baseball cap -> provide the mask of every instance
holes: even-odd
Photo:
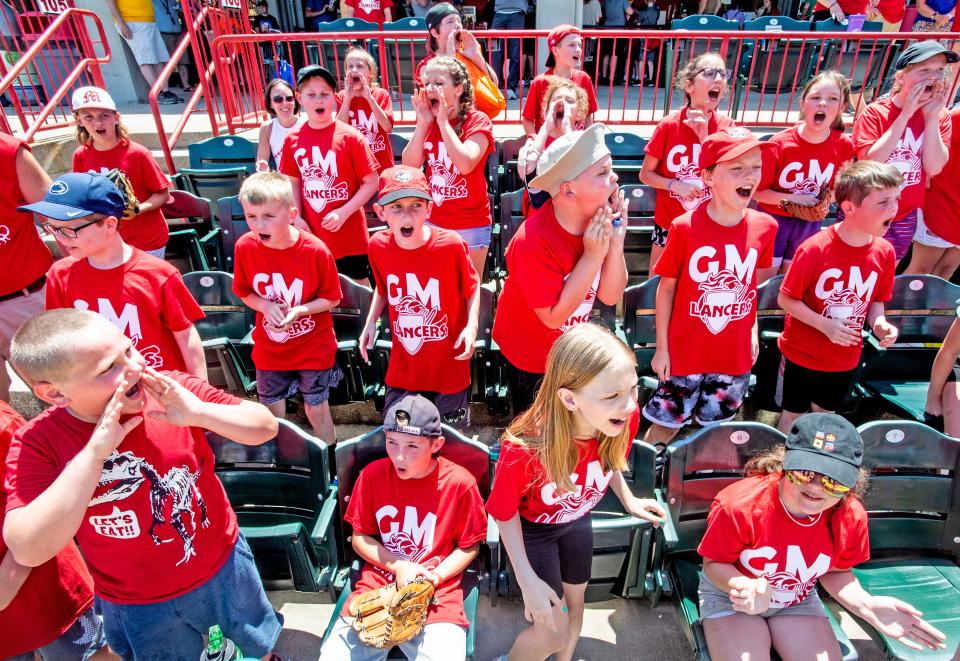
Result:
[[[435,5],[426,13],[425,20],[428,30],[437,29],[444,18],[449,15],[459,14],[456,8],[450,3],[444,2]]]
[[[548,53],[545,63],[546,67],[551,68],[555,66],[555,59],[552,52],[552,48],[556,46],[565,38],[570,35],[579,35],[580,31],[577,27],[567,24],[562,24],[552,29],[547,38]]]
[[[298,90],[304,82],[314,77],[321,77],[329,86],[335,90],[337,89],[337,84],[336,77],[327,69],[319,65],[307,65],[298,70],[297,74],[296,85]]]
[[[42,201],[18,207],[18,211],[31,211],[54,220],[67,221],[95,214],[100,214],[122,218],[126,205],[124,197],[106,175],[90,173],[68,173],[56,179],[51,185]]]
[[[960,61],[960,54],[945,48],[936,40],[928,40],[915,42],[906,48],[898,57],[895,64],[895,69],[899,71],[910,65],[919,63],[937,55],[945,55],[947,63],[955,63]]]
[[[432,201],[429,187],[424,174],[420,169],[403,165],[399,165],[384,170],[379,177],[378,188],[378,204],[385,205],[398,199],[409,197],[415,197]]]
[[[595,123],[585,130],[568,133],[556,139],[540,156],[537,167],[537,176],[529,182],[530,186],[547,192],[552,196],[557,194],[562,183],[573,179],[602,158],[611,153],[604,140],[606,125],[599,123]]]
[[[797,419],[791,429],[786,441],[786,452],[783,465],[784,470],[808,470],[822,474],[850,488],[856,486],[863,457],[863,441],[855,426],[843,417],[832,413],[808,413]]]
[[[104,109],[115,111],[117,109],[114,101],[108,92],[104,89],[93,86],[85,86],[74,91],[71,101],[71,107],[74,112],[87,108]]]
[[[406,394],[388,408],[384,416],[384,430],[409,434],[431,438],[435,438],[442,435],[440,416],[437,408],[431,401],[418,394]]]
[[[772,143],[759,141],[750,130],[739,127],[732,127],[727,129],[720,130],[708,136],[701,145],[699,164],[701,171],[713,166],[719,163],[735,159],[753,149],[759,147],[764,150],[772,147]]]

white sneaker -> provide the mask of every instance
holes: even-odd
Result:
[[[511,89],[507,89],[507,99],[510,100],[515,100],[517,99],[517,95],[515,91]]]

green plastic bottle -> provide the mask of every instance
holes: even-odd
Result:
[[[215,625],[209,628],[208,637],[208,645],[201,657],[201,661],[235,661],[243,658],[241,651],[232,641],[224,636],[219,625]]]

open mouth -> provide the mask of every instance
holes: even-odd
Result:
[[[126,398],[132,400],[138,399],[142,391],[141,385],[137,382],[124,393]]]
[[[403,237],[408,238],[412,237],[413,233],[413,227],[409,226],[402,226],[399,231]]]
[[[322,107],[319,107],[315,109],[316,114],[320,117],[324,116],[326,112],[326,108]]]
[[[883,222],[883,225],[884,229],[888,229],[891,225],[893,221],[893,219],[888,219]]]
[[[735,188],[737,193],[741,198],[750,199],[752,195],[753,190],[753,186],[746,186],[742,187]]]
[[[824,122],[826,118],[826,114],[821,111],[815,113],[813,118],[815,123],[820,124]]]
[[[263,242],[265,242],[269,241],[272,235],[263,233],[258,233],[258,235],[259,239]]]
[[[439,107],[439,100],[435,99],[430,99],[430,102],[431,108],[436,109]]]
[[[561,109],[555,113],[555,120],[558,122],[562,122],[563,119],[565,115],[565,111]]]
[[[925,88],[924,91],[926,93],[931,93],[934,91],[935,87],[935,83],[928,83]]]
[[[626,418],[610,418],[609,421],[612,426],[619,427],[623,426],[626,422]]]
[[[720,89],[712,89],[707,92],[708,100],[712,102],[717,102],[720,97]]]

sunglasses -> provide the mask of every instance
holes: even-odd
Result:
[[[697,70],[694,75],[702,75],[708,79],[714,79],[719,74],[725,81],[729,81],[732,76],[733,72],[732,70],[724,68],[717,68],[711,67]]]
[[[100,222],[104,220],[104,216],[100,216],[95,219],[82,224],[74,228],[60,227],[45,223],[40,225],[41,229],[52,235],[57,235],[66,238],[72,239],[77,237],[80,230],[89,226]]]
[[[823,488],[827,495],[837,498],[841,498],[848,494],[851,489],[827,476],[814,471],[804,470],[791,470],[786,473],[787,479],[793,484],[798,486],[810,484],[819,476]]]
[[[281,96],[272,96],[271,100],[274,103],[281,103],[285,102],[288,103],[292,103],[295,99],[295,97],[291,95],[289,96]]]

